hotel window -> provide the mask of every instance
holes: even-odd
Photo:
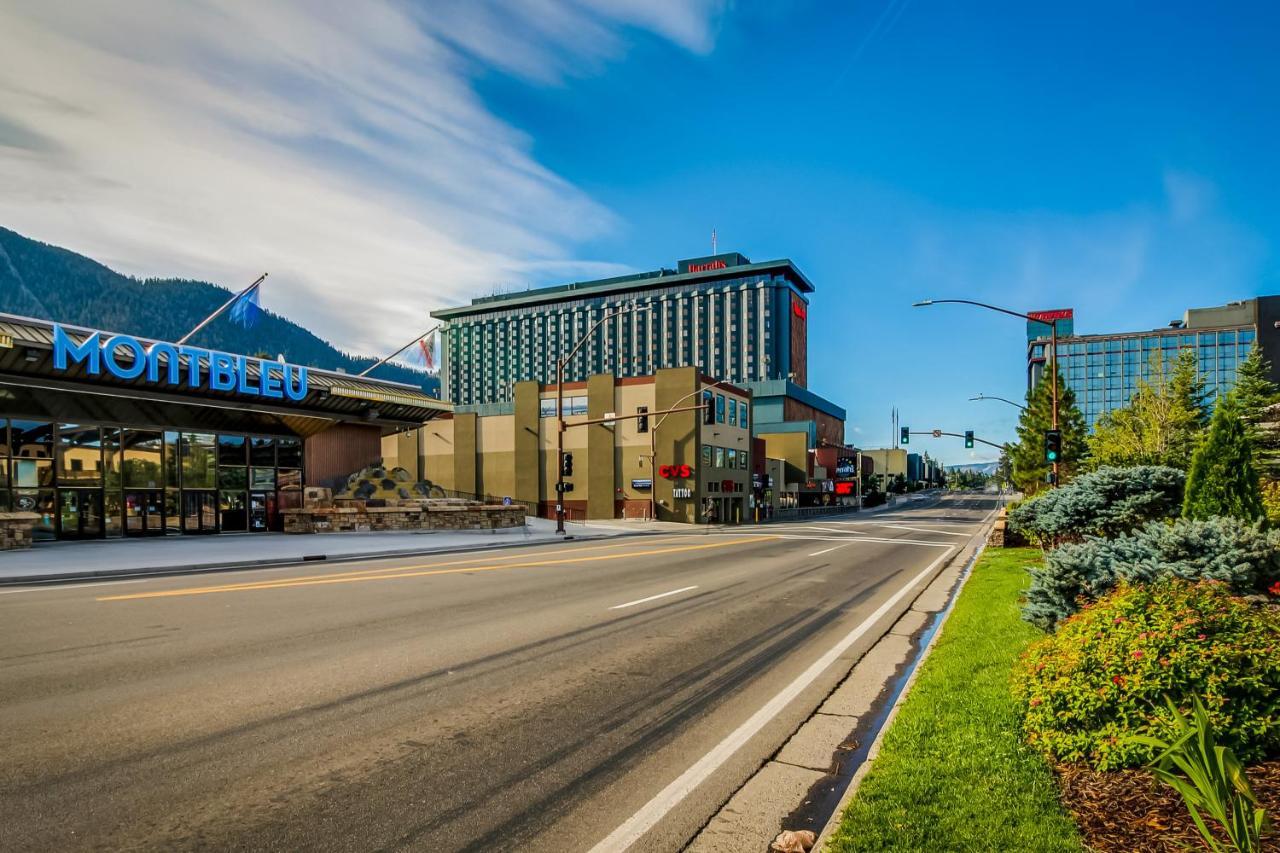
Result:
[[[716,422],[721,424],[725,423],[725,413],[726,400],[725,396],[721,394],[716,394]]]
[[[701,454],[702,466],[708,468],[712,466],[713,455],[711,446],[704,443],[701,447]]]
[[[740,451],[738,456],[739,462],[739,468],[746,471],[749,467],[748,462],[748,455],[747,451]]]
[[[733,469],[737,467],[737,451],[731,448],[727,450],[727,468]]]
[[[714,447],[714,467],[718,469],[725,467],[725,448],[721,447]]]
[[[748,405],[745,401],[740,404],[739,411],[739,426],[744,430],[749,429]]]
[[[732,398],[728,400],[728,424],[731,426],[737,426],[737,401]]]

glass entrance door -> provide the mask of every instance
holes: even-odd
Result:
[[[249,496],[249,531],[258,532],[280,529],[277,523],[277,501],[275,492],[251,492]]]
[[[98,489],[64,489],[59,491],[58,503],[59,517],[59,535],[63,538],[71,539],[100,538],[103,532],[102,503],[102,492]]]
[[[146,536],[163,535],[165,531],[163,507],[163,494],[159,489],[128,491],[124,492],[125,514],[125,534],[129,536]]]
[[[216,533],[218,529],[218,506],[215,492],[211,490],[188,490],[184,489],[181,494],[182,512],[182,529],[184,534],[201,534]]]

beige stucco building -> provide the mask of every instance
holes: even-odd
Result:
[[[652,518],[690,522],[735,522],[750,517],[751,467],[750,392],[701,376],[694,367],[663,369],[650,376],[620,378],[600,373],[563,387],[565,419],[564,451],[573,461],[564,503],[568,519]],[[511,402],[458,407],[452,416],[433,421],[420,429],[384,439],[383,451],[385,464],[402,466],[448,491],[523,502],[545,517],[554,517],[557,476],[555,387],[530,381],[514,383]],[[711,392],[712,416],[707,424],[702,411],[662,412],[701,404],[704,392]],[[611,423],[593,423],[612,413],[619,417]]]

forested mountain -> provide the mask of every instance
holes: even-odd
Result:
[[[137,279],[119,274],[90,259],[61,248],[35,241],[0,227],[0,311],[13,314],[168,341],[178,339],[232,296],[227,289],[205,282],[174,279]],[[222,315],[194,338],[192,344],[232,353],[282,355],[291,363],[357,373],[376,359],[343,353],[305,328],[264,309],[256,325],[247,329]],[[439,378],[398,365],[384,365],[372,373],[374,377],[418,385],[438,395]]]

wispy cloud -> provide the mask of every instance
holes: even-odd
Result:
[[[615,215],[536,161],[528,136],[493,115],[474,91],[473,80],[487,73],[511,74],[536,85],[564,85],[576,75],[593,73],[625,51],[629,29],[644,29],[695,53],[711,49],[720,1],[646,2],[639,0],[531,0],[521,3],[474,2],[413,7],[386,0],[360,2],[176,3],[141,0],[95,13],[57,2],[0,4],[0,224],[99,258],[126,273],[202,277],[237,287],[267,269],[272,275],[266,303],[348,348],[376,353],[424,322],[426,312],[501,284],[613,273],[614,264],[574,258],[574,245],[616,227]]]

